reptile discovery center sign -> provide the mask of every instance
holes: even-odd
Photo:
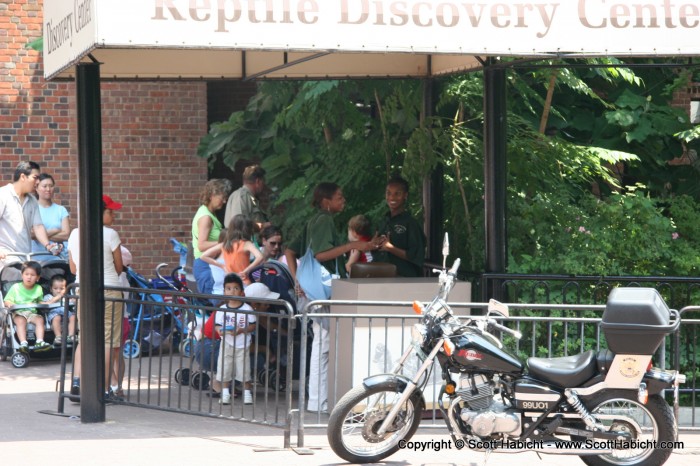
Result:
[[[89,53],[103,63],[103,76],[182,78],[218,77],[239,78],[253,77],[274,78],[390,76],[430,76],[471,69],[481,65],[475,57],[502,56],[540,57],[557,56],[643,56],[696,55],[700,52],[700,0],[570,0],[555,2],[532,2],[509,0],[458,1],[454,0],[44,0],[44,53],[46,78],[71,75],[70,67]],[[128,49],[138,49],[140,53],[127,54]]]

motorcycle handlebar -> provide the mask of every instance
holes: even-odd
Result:
[[[461,258],[457,258],[453,264],[453,266],[449,269],[448,273],[449,275],[456,276],[456,274],[461,262]]]

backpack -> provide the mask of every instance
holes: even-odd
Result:
[[[220,340],[221,338],[220,334],[215,334],[215,323],[216,311],[213,311],[206,321],[203,328],[203,333],[204,337],[209,339]]]

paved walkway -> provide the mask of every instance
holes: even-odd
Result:
[[[83,424],[79,419],[79,406],[67,401],[65,416],[46,414],[41,411],[56,411],[58,403],[55,391],[59,367],[57,362],[33,361],[27,369],[16,369],[8,362],[0,362],[0,418],[3,422],[0,440],[0,465],[38,464],[55,466],[64,465],[146,465],[150,466],[165,465],[224,464],[273,466],[292,465],[328,465],[344,463],[329,449],[324,430],[306,430],[304,451],[283,450],[283,433],[280,429],[248,423],[199,417],[124,406],[107,406],[107,423]],[[388,465],[475,466],[483,464],[485,454],[446,449],[439,452],[429,451],[417,452],[402,450],[383,462]],[[512,455],[491,455],[487,464],[497,466],[511,465],[515,461],[520,466],[560,466],[564,464],[583,464],[576,458],[548,455],[540,459],[533,453]],[[700,464],[700,434],[681,434],[685,448],[674,452],[666,464],[670,466],[687,466]],[[421,429],[413,440],[436,441],[449,439],[444,429]]]

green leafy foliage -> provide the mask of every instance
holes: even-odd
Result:
[[[585,274],[696,274],[693,258],[698,256],[699,246],[682,229],[692,230],[694,212],[682,196],[699,196],[694,167],[676,169],[666,163],[694,145],[697,137],[683,111],[667,105],[673,91],[688,82],[688,73],[665,69],[642,69],[638,74],[620,66],[603,67],[599,64],[619,65],[618,60],[598,60],[594,68],[520,69],[508,73],[508,248],[509,272]],[[454,255],[464,258],[463,266],[476,275],[482,270],[484,252],[483,159],[483,75],[474,73],[434,81],[432,91],[436,102],[434,115],[420,119],[423,83],[406,80],[264,82],[245,110],[232,114],[228,121],[214,124],[198,150],[201,157],[221,157],[230,168],[240,159],[259,160],[268,172],[268,183],[275,189],[273,221],[283,225],[288,236],[294,236],[310,213],[310,193],[319,181],[332,181],[342,185],[348,201],[345,213],[337,218],[340,228],[352,214],[365,213],[376,222],[385,210],[383,192],[386,178],[400,172],[411,184],[410,211],[420,218],[423,181],[439,166],[444,176],[444,230],[450,233]],[[538,133],[548,83],[555,82],[546,135]],[[683,227],[675,219],[684,215]]]

